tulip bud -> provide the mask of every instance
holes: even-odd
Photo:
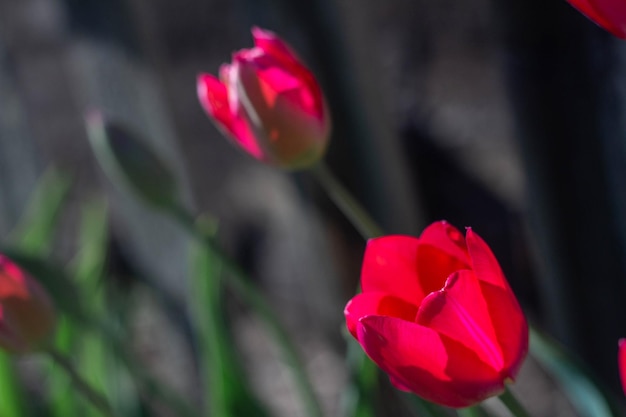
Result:
[[[52,334],[56,321],[56,314],[51,299],[43,288],[31,277],[5,256],[0,254],[0,347],[12,353],[28,353],[36,350],[42,346]]]
[[[452,407],[466,407],[503,392],[506,384],[514,380],[528,351],[528,327],[523,313],[503,274],[497,261],[486,243],[469,228],[465,237],[454,227],[444,222],[431,224],[418,238],[406,236],[387,236],[370,240],[365,251],[361,276],[362,293],[355,296],[347,305],[344,311],[349,332],[356,338],[370,358],[389,375],[391,382],[399,389],[412,392],[430,401]]]
[[[570,4],[576,8],[588,18],[618,38],[626,39],[626,3],[622,0],[568,0]]]
[[[330,118],[322,92],[313,75],[285,43],[272,32],[253,27],[252,31],[255,47],[235,53],[231,63],[222,65],[219,79],[209,74],[198,75],[197,87],[200,103],[217,126],[242,149],[260,161],[286,169],[300,169],[309,167],[316,163],[324,154],[330,136]]]
[[[174,206],[178,196],[177,184],[174,176],[165,163],[148,147],[144,144],[133,134],[121,126],[103,120],[101,114],[94,112],[87,115],[86,120],[89,139],[98,160],[107,174],[115,181],[123,182],[127,185],[141,198],[150,204],[161,208]]]

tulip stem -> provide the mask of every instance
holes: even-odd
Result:
[[[325,190],[330,198],[358,231],[365,240],[384,235],[383,231],[362,206],[340,182],[336,178],[324,163],[320,162],[310,170],[313,175]]]
[[[323,417],[323,413],[311,383],[305,371],[304,366],[291,339],[269,304],[253,285],[246,271],[242,269],[240,265],[225,252],[217,242],[214,236],[208,235],[196,226],[194,218],[181,206],[172,206],[168,211],[178,222],[182,227],[209,250],[215,257],[221,261],[224,267],[230,274],[224,282],[232,288],[246,303],[252,307],[268,327],[273,336],[274,340],[282,350],[284,359],[293,372],[297,389],[302,397],[306,411],[310,417]]]
[[[510,388],[506,387],[504,393],[498,397],[501,402],[509,409],[513,416],[518,417],[530,417],[530,415],[525,408],[517,399],[509,389]]]
[[[480,404],[475,406],[459,409],[457,411],[457,415],[460,417],[490,417],[490,414],[482,408],[481,408]]]
[[[321,161],[310,170],[316,179],[324,189],[329,197],[361,235],[365,240],[383,235],[384,233],[381,227],[377,224],[363,207],[339,181],[322,161]],[[363,408],[365,403],[371,403],[377,382],[377,374],[375,365],[368,359],[358,345],[349,343],[346,362],[350,368],[351,380],[350,386],[346,388],[342,400],[343,407],[342,416],[349,417],[360,415],[359,410]],[[357,292],[361,291],[358,287]]]
[[[50,347],[46,352],[54,362],[64,370],[77,390],[96,408],[106,417],[116,417],[108,401],[103,394],[94,389],[78,372],[68,357],[62,353]]]

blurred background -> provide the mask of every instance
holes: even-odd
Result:
[[[285,173],[257,163],[227,142],[201,110],[194,91],[197,73],[215,73],[234,51],[252,46],[251,25],[273,30],[291,44],[318,77],[330,104],[334,132],[326,161],[388,232],[417,235],[431,220],[446,219],[458,227],[472,226],[493,248],[531,320],[574,351],[616,395],[619,391],[616,360],[617,338],[626,335],[626,135],[624,123],[626,88],[626,45],[598,29],[562,0],[459,1],[447,0],[301,0],[187,0],[180,2],[157,0],[0,0],[0,238],[9,238],[41,176],[53,165],[74,181],[52,254],[67,263],[77,251],[77,213],[83,200],[104,194],[110,211],[109,266],[124,281],[144,277],[183,314],[190,289],[187,280],[189,242],[176,227],[109,183],[96,163],[86,137],[84,114],[95,109],[137,133],[171,165],[180,179],[188,206],[197,214],[208,212],[219,219],[219,239],[253,276],[297,341],[328,416],[336,415],[347,374],[344,367],[343,308],[357,284],[364,243],[307,172]],[[185,341],[184,319],[160,316],[151,295],[140,296],[133,319],[136,349],[149,367],[194,401],[201,397],[193,355]],[[247,308],[233,301],[229,326],[242,353],[242,363],[257,392],[277,415],[301,416],[288,376],[272,343]],[[567,403],[530,360],[518,382],[522,398],[531,398],[539,416],[571,415]]]

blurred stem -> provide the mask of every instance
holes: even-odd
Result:
[[[351,375],[351,385],[344,392],[342,400],[343,407],[342,415],[346,417],[369,417],[361,411],[366,409],[371,410],[371,404],[373,400],[373,396],[377,383],[377,368],[366,356],[360,347],[354,343],[348,343],[347,361]],[[384,235],[383,231],[360,204],[342,184],[338,181],[324,162],[320,162],[310,170],[316,179],[324,189],[330,198],[358,231],[365,240]],[[369,403],[370,407],[363,407],[364,403]]]
[[[247,273],[224,251],[213,236],[208,236],[196,227],[195,220],[185,209],[179,206],[171,206],[167,212],[175,218],[182,227],[201,243],[215,256],[221,261],[226,270],[230,273],[225,283],[233,288],[240,297],[255,310],[266,324],[273,335],[274,340],[282,350],[285,360],[292,370],[297,388],[304,402],[304,407],[310,417],[324,417],[321,408],[314,392],[313,387],[305,371],[296,349],[289,336],[272,309],[263,297],[251,283]]]
[[[327,193],[331,199],[359,232],[365,240],[375,237],[381,236],[384,234],[382,230],[361,205],[351,194],[335,177],[322,160],[321,162],[311,169],[311,172]]]
[[[106,417],[116,417],[110,405],[104,396],[93,388],[78,372],[70,360],[62,353],[52,348],[46,349],[46,351],[52,360],[64,370],[67,374],[75,388],[96,408]]]
[[[372,399],[378,382],[376,378],[378,374],[376,365],[368,358],[357,343],[349,343],[347,363],[351,369],[352,381],[352,386],[346,390],[343,402],[344,406],[343,415],[347,417],[362,417],[363,404],[367,403],[371,405]],[[371,217],[368,213],[343,185],[339,182],[324,163],[321,162],[310,170],[331,199],[363,237],[366,240],[384,235],[384,231]],[[420,415],[431,416],[440,416],[445,414],[441,407],[413,395],[410,402],[412,408],[418,410]],[[482,414],[464,414],[468,416],[479,416]]]
[[[518,417],[530,417],[530,414],[526,411],[525,407],[521,404],[513,394],[507,386],[505,392],[498,397],[503,404],[509,409],[513,416]]]

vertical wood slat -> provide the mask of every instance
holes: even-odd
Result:
[[[623,301],[626,294],[625,239],[623,226],[626,213],[619,211],[615,197],[626,190],[625,179],[616,177],[617,168],[626,166],[625,141],[623,125],[624,99],[615,88],[621,68],[616,58],[614,40],[580,15],[565,2],[521,0],[498,5],[506,43],[504,54],[510,94],[514,105],[518,138],[522,148],[529,189],[530,213],[539,253],[545,266],[545,272],[540,280],[546,321],[553,332],[617,389],[616,342],[626,327],[626,312]]]

